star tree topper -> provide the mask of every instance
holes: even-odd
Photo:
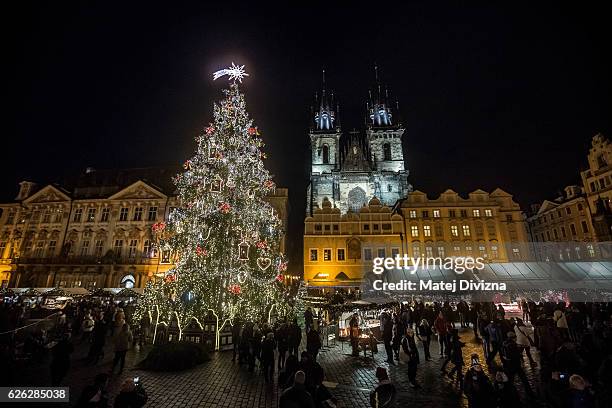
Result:
[[[213,81],[223,76],[228,75],[229,80],[237,81],[241,83],[243,78],[250,75],[245,72],[244,65],[236,66],[233,61],[231,67],[219,70],[213,73]]]

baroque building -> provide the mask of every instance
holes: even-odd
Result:
[[[582,185],[572,185],[565,188],[563,194],[552,200],[546,200],[532,207],[527,219],[531,239],[537,258],[544,260],[579,260],[597,257],[612,256],[611,247],[604,243],[612,240],[612,143],[600,133],[592,138],[590,151],[587,158],[588,168],[580,173]]]
[[[95,170],[90,168],[83,174],[59,183],[40,187],[29,181],[21,182],[19,192],[14,202],[0,205],[0,276],[4,287],[83,287],[89,289],[104,287],[143,287],[147,281],[161,276],[173,266],[173,254],[156,247],[152,230],[153,224],[166,220],[173,208],[178,206],[176,192],[171,178],[182,170],[178,167],[116,170]],[[268,198],[286,227],[289,207],[287,189],[279,188]],[[281,251],[285,249],[285,237],[282,238]]]
[[[344,214],[350,209],[356,211],[367,204],[374,195],[385,205],[392,206],[410,191],[411,187],[408,183],[408,172],[405,167],[403,155],[402,138],[405,131],[398,117],[398,109],[391,106],[388,91],[379,83],[377,74],[375,88],[370,91],[366,104],[366,124],[365,134],[355,131],[344,133],[341,128],[339,116],[339,106],[335,103],[333,93],[328,93],[324,80],[321,95],[316,97],[316,107],[312,111],[312,125],[309,132],[311,155],[310,183],[307,192],[307,215],[312,215],[316,209],[321,207],[325,197]]]

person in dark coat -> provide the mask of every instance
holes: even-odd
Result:
[[[50,366],[51,374],[51,382],[52,386],[59,386],[62,380],[68,372],[70,367],[70,354],[75,350],[70,340],[70,334],[66,332],[61,340],[57,343],[53,349],[53,358]]]
[[[448,374],[449,378],[453,379],[456,372],[457,376],[456,381],[460,388],[463,389],[463,372],[462,368],[464,364],[462,350],[464,343],[460,341],[459,335],[457,329],[452,329],[452,340],[450,348],[450,355],[448,360],[446,360],[442,368],[443,373],[444,372],[445,366],[448,361],[450,361],[453,363],[453,367]]]
[[[319,332],[314,328],[307,332],[307,351],[310,355],[315,362],[319,351],[322,345]]]
[[[417,338],[422,342],[425,356],[425,360],[427,361],[431,360],[430,347],[432,334],[432,330],[429,323],[426,319],[422,319],[417,329]]]
[[[264,376],[266,383],[270,382],[273,378],[274,362],[274,352],[275,346],[274,337],[273,333],[268,333],[265,338],[262,342],[261,347],[261,363]]]
[[[231,332],[232,332],[232,336],[233,352],[232,362],[236,362],[236,356],[238,355],[240,361],[240,339],[241,325],[239,321],[236,321],[232,327]]]
[[[282,392],[279,401],[279,408],[315,408],[314,400],[311,394],[307,391],[305,386],[306,374],[302,371],[296,371],[294,378],[294,385]]]
[[[495,376],[495,381],[493,385],[496,401],[496,407],[501,408],[513,408],[521,406],[520,398],[517,390],[513,383],[509,382],[508,376],[502,371],[498,371]]]
[[[304,316],[306,332],[307,334],[314,326],[314,316],[310,307],[309,307],[304,311]]]
[[[349,323],[349,334],[353,356],[359,356],[359,321],[358,314],[354,313],[351,317]]]
[[[374,389],[370,393],[370,403],[372,408],[390,408],[395,406],[397,391],[395,386],[389,379],[386,369],[382,367],[377,367],[376,372],[376,376],[379,382]]]
[[[387,311],[383,311],[380,316],[380,327],[387,357],[387,363],[390,365],[395,365],[393,358],[392,337],[393,339],[393,321],[390,315]]]
[[[109,402],[107,392],[107,388],[109,380],[109,376],[105,373],[97,374],[93,384],[86,386],[82,392],[76,405],[76,408],[106,408]]]
[[[401,341],[404,333],[405,333],[405,328],[400,316],[394,313],[393,316],[393,331],[392,346],[394,354],[395,359],[399,361],[399,353],[401,345]]]
[[[495,400],[493,388],[488,377],[484,372],[478,358],[477,354],[473,354],[471,358],[472,361],[471,366],[466,373],[464,381],[464,392],[468,400],[468,404],[469,408],[490,408],[494,406]]]
[[[301,343],[302,335],[302,330],[295,318],[288,329],[288,350],[290,354],[297,356],[299,355],[299,347]]]
[[[89,361],[94,364],[97,364],[99,360],[103,355],[103,351],[106,339],[106,324],[101,316],[98,316],[93,329],[91,337],[91,343],[88,358]]]
[[[286,354],[288,350],[288,328],[286,323],[283,323],[276,331],[275,335],[275,339],[277,343],[278,355],[278,366],[279,370],[283,368],[285,363]]]
[[[410,384],[413,388],[418,388],[420,387],[416,380],[418,365],[420,363],[420,359],[416,343],[415,341],[414,332],[411,328],[406,328],[404,336],[401,343],[403,351],[407,355],[408,359],[408,377]]]
[[[278,380],[278,385],[280,389],[285,389],[290,387],[293,383],[295,373],[299,370],[299,363],[297,355],[289,355],[286,360],[285,364],[283,368],[279,373]]]

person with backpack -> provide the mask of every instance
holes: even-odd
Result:
[[[496,355],[500,352],[504,340],[500,322],[497,319],[492,321],[486,326],[485,330],[488,334],[490,345],[490,351],[488,354],[486,361],[489,366],[494,359]]]
[[[533,346],[535,346],[534,337],[534,332],[533,328],[530,324],[526,325],[521,319],[517,318],[516,323],[514,330],[516,337],[516,342],[518,346],[521,350],[521,356],[524,351],[527,356],[531,366],[534,367],[536,363],[531,354],[530,349]]]

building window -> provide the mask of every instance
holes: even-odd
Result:
[[[133,221],[141,221],[142,219],[143,209],[142,207],[138,207],[136,208],[135,208]]]
[[[433,256],[433,248],[431,246],[427,246],[425,247],[426,257],[428,258],[432,258]]]
[[[330,249],[324,249],[323,252],[323,260],[327,262],[332,260],[332,250]]]
[[[34,257],[38,258],[42,258],[43,257],[45,242],[43,241],[37,241],[36,244],[34,252]]]
[[[436,218],[440,218],[440,210],[433,210],[433,217]]]
[[[318,249],[310,249],[310,260],[311,262],[315,262],[318,261]]]
[[[547,230],[546,233],[547,237],[547,241],[551,241],[551,237],[550,230]]]
[[[392,228],[390,223],[383,223],[382,226],[382,230],[387,231],[391,230]]]
[[[6,248],[7,242],[5,241],[0,241],[0,259],[2,259],[5,257],[3,256]]]
[[[519,259],[520,257],[520,253],[519,248],[513,248],[512,250],[513,256],[515,259]]]
[[[584,219],[581,223],[581,225],[583,233],[588,233],[589,231],[587,223]]]
[[[427,237],[431,237],[431,226],[429,225],[424,225],[423,228],[424,236]]]
[[[412,246],[413,257],[416,258],[420,257],[421,253],[420,252],[420,244],[418,243],[414,243]]]
[[[508,222],[512,222],[513,220],[512,214],[506,214],[506,221]]]
[[[454,246],[453,249],[453,251],[456,256],[460,255],[461,249],[459,246]]]
[[[365,231],[369,231],[370,229],[370,225],[368,224],[364,224],[363,226],[363,230]]]
[[[414,237],[418,237],[419,235],[419,230],[417,225],[412,225],[411,228],[411,236]]]
[[[454,225],[452,226],[451,227],[451,236],[456,237],[460,236],[459,235],[458,230],[458,226]]]
[[[42,223],[49,223],[51,218],[51,212],[48,208],[47,210],[45,210],[43,214]]]
[[[322,225],[320,224],[315,224],[315,231],[322,231]]]
[[[556,228],[554,229],[553,230],[554,239],[557,240],[559,239],[559,237],[557,229]]]
[[[475,225],[475,229],[477,237],[482,237],[483,235],[483,227],[481,223],[477,222]]]
[[[435,225],[435,232],[436,236],[438,239],[442,239],[443,237],[443,232],[442,225]]]
[[[471,255],[472,249],[472,247],[468,245],[465,247],[466,253],[466,255]]]
[[[15,216],[15,211],[12,211],[12,210],[8,212],[6,222],[7,225],[11,225],[14,224]]]
[[[40,218],[40,211],[36,210],[32,212],[31,221],[33,223],[38,223]]]
[[[364,260],[368,261],[372,260],[372,252],[371,248],[364,248]]]
[[[114,247],[114,253],[117,258],[120,258],[122,255],[123,240],[119,239],[117,240],[115,240]]]
[[[391,251],[391,257],[395,259],[399,253],[399,248],[392,248]]]
[[[81,246],[81,250],[80,255],[83,256],[87,256],[89,252],[89,248],[90,242],[89,240],[86,240],[82,242]]]
[[[386,253],[385,248],[378,248],[377,252],[377,256],[380,258],[384,258],[386,257]]]
[[[324,230],[326,231],[330,231],[330,226],[331,225],[327,224],[324,226]]]
[[[570,231],[572,236],[575,236],[577,233],[576,228],[574,224],[570,224]]]
[[[82,208],[77,208],[75,211],[73,218],[73,222],[81,222],[82,212],[83,212]]]
[[[386,161],[390,161],[392,160],[391,155],[391,147],[389,143],[384,143],[383,146],[383,160]]]
[[[329,164],[329,146],[326,144],[324,144],[322,148],[323,160],[323,164]]]
[[[479,245],[478,249],[480,257],[482,257],[482,258],[486,257],[486,250],[484,245]]]
[[[149,207],[148,217],[148,221],[155,221],[157,217],[157,208],[156,206],[153,206]]]
[[[120,221],[127,221],[129,209],[127,207],[123,207],[120,209],[119,220]]]
[[[480,217],[480,210],[478,209],[474,209],[472,212],[474,217]]]
[[[578,210],[581,211],[583,210],[583,207],[581,203],[578,203],[577,206]]]
[[[135,258],[136,254],[138,241],[134,239],[131,239],[129,245],[128,250],[128,254],[129,258]]]
[[[409,217],[414,219],[415,218],[417,217],[417,213],[416,210],[410,210],[409,213]]]
[[[566,213],[567,215],[571,215],[571,207],[566,207]]]
[[[565,227],[561,226],[561,234],[563,238],[566,238],[567,234],[566,233]]]
[[[63,214],[63,210],[62,208],[58,208],[56,211],[54,219],[55,224],[56,223],[61,223],[62,221]]]
[[[151,257],[151,241],[149,240],[145,240],[144,242],[143,249],[143,253],[144,257]]]
[[[373,224],[373,230],[378,231],[379,229],[379,224]]]
[[[340,261],[345,261],[345,249],[343,248],[338,248],[337,251],[337,260]]]
[[[498,257],[498,247],[496,245],[492,245],[491,248],[491,255],[493,259],[497,259]]]
[[[423,210],[422,213],[422,217],[425,218],[429,218],[429,215],[428,210]]]
[[[490,209],[485,209],[484,212],[485,216],[488,217],[492,217],[492,210]]]
[[[111,208],[103,208],[102,210],[100,222],[107,222],[109,221],[110,209]]]
[[[47,252],[46,256],[48,257],[52,257],[55,255],[56,245],[56,241],[54,240],[50,240],[47,248]]]
[[[463,225],[462,228],[463,235],[464,237],[468,237],[471,236],[470,228],[469,225]]]
[[[450,210],[449,211],[449,217],[453,218],[456,217],[456,210],[452,209]]]
[[[587,247],[587,251],[589,255],[591,258],[595,257],[595,252],[592,244],[588,244]]]
[[[94,254],[96,257],[100,257],[103,255],[104,241],[102,240],[96,240],[95,243]]]
[[[460,210],[461,217],[465,218],[466,216],[467,218],[467,210],[463,209]]]
[[[338,231],[339,229],[339,225],[337,224],[333,224],[333,231]]]
[[[87,217],[86,221],[89,222],[93,222],[95,221],[96,209],[97,208],[89,208],[87,213]]]

